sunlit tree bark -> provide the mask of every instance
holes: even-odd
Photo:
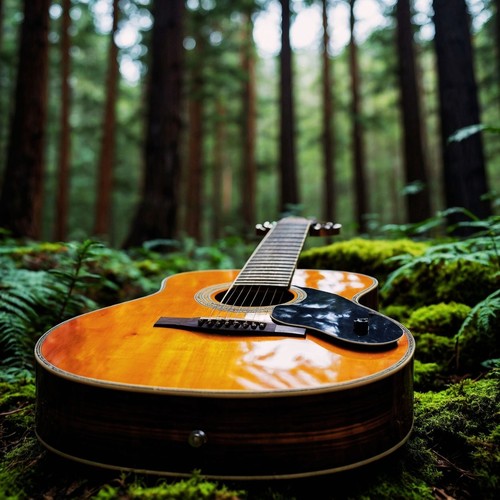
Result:
[[[203,94],[204,90],[203,69],[203,48],[200,40],[198,37],[196,48],[196,63],[192,71],[192,81],[190,95],[188,104],[189,134],[188,139],[186,189],[186,222],[185,227],[187,234],[198,241],[201,241],[202,214],[202,210],[204,195],[203,189],[204,167],[204,157],[203,153],[204,141],[204,128],[203,124],[205,101]]]
[[[40,237],[44,166],[44,154],[46,129],[48,50],[49,0],[24,0],[24,18],[21,30],[19,60],[15,96],[15,108],[10,129],[10,135],[7,154],[7,160],[0,199],[0,226],[7,228],[16,236]]]
[[[494,28],[495,32],[496,52],[497,71],[498,79],[498,83],[497,87],[498,87],[500,91],[500,0],[494,0],[494,6],[495,4],[494,13],[494,17],[495,23]],[[498,101],[500,105],[500,92]]]
[[[449,141],[450,136],[459,129],[480,123],[480,115],[473,61],[473,54],[469,27],[470,21],[465,0],[434,0],[435,45],[438,67],[439,93],[444,175],[445,196],[447,207],[463,207],[482,219],[490,214],[490,207],[488,202],[482,198],[488,191],[481,133],[477,133],[460,141]],[[457,217],[451,217],[451,223],[457,222]]]
[[[106,85],[106,95],[98,172],[97,199],[95,219],[94,233],[98,235],[109,235],[112,209],[112,195],[113,175],[115,155],[115,131],[117,90],[119,74],[118,53],[118,48],[115,41],[115,36],[118,30],[119,14],[118,0],[113,0],[113,20],[108,52],[108,71]]]
[[[224,188],[225,179],[230,169],[228,162],[227,149],[226,112],[226,107],[222,97],[218,97],[215,104],[216,108],[216,122],[214,128],[213,168],[212,188],[213,208],[213,215],[211,225],[213,237],[218,238],[222,237],[222,229],[224,226],[226,213],[229,213],[231,203],[226,199]]]
[[[398,0],[396,7],[397,29],[397,42],[399,69],[399,77],[401,97],[401,107],[403,127],[403,145],[405,165],[405,177],[407,185],[412,184],[413,190],[407,189],[408,193],[406,196],[408,220],[414,223],[428,218],[431,214],[427,166],[423,135],[423,124],[421,118],[420,104],[413,38],[413,29],[411,18],[410,0]]]
[[[280,208],[281,212],[286,212],[298,205],[299,199],[297,180],[296,155],[295,150],[295,124],[293,90],[292,54],[290,42],[290,0],[280,0],[282,10],[280,68],[280,157],[279,161],[280,169]]]
[[[63,0],[62,5],[61,50],[61,104],[60,127],[58,179],[54,233],[54,239],[62,241],[67,238],[68,210],[70,169],[71,142],[70,113],[70,60],[71,40],[69,31],[71,24],[70,10],[71,4],[71,0]]]
[[[148,116],[145,151],[145,174],[142,198],[125,246],[138,245],[147,240],[157,238],[174,238],[176,234],[177,203],[178,183],[181,166],[180,152],[181,142],[181,101],[183,73],[183,30],[182,25],[185,6],[183,0],[171,0],[167,2],[158,0],[154,3],[153,12],[154,21],[151,49],[152,53],[148,107]]]
[[[368,203],[366,185],[366,171],[363,135],[361,101],[359,69],[358,54],[358,49],[355,37],[355,18],[354,14],[355,0],[350,0],[350,31],[349,54],[349,64],[351,79],[351,117],[353,121],[352,128],[352,147],[354,175],[355,212],[357,225],[359,232],[364,233],[367,229],[367,221],[366,216],[368,212]]]
[[[336,191],[335,178],[335,141],[333,124],[334,111],[332,89],[332,80],[330,59],[328,49],[330,41],[328,18],[328,10],[329,4],[328,0],[322,0],[322,15],[323,35],[322,58],[323,67],[322,70],[323,76],[322,80],[323,88],[323,137],[324,173],[324,207],[323,216],[326,221],[334,221],[336,217],[335,200]]]
[[[242,101],[243,107],[243,142],[242,175],[243,184],[242,187],[242,209],[244,228],[247,230],[255,225],[256,221],[256,180],[257,176],[255,155],[256,119],[255,50],[253,40],[253,25],[251,12],[246,12],[243,25],[244,29],[244,37],[242,51],[242,67],[244,80]]]

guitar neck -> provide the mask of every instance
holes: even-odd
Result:
[[[265,237],[248,260],[233,284],[236,286],[264,286],[289,288],[304,242],[309,230],[310,221],[297,217],[288,217],[278,222]]]

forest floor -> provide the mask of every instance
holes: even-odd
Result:
[[[166,257],[141,253],[135,256],[105,248],[92,252],[91,244],[22,244],[10,241],[4,243],[0,252],[1,287],[0,294],[0,498],[11,499],[255,499],[340,499],[455,499],[459,500],[500,498],[500,375],[499,362],[500,300],[498,286],[498,237],[494,246],[490,238],[477,237],[466,241],[429,244],[414,243],[408,240],[382,241],[348,241],[305,252],[301,258],[301,267],[325,269],[354,269],[358,272],[375,275],[381,284],[382,312],[408,326],[416,339],[414,413],[414,427],[410,439],[396,453],[371,465],[343,473],[300,480],[256,482],[212,482],[197,474],[187,479],[164,478],[90,467],[62,458],[44,449],[35,436],[35,388],[33,366],[33,343],[41,333],[61,320],[58,305],[64,304],[64,319],[87,310],[145,295],[157,289],[162,277],[181,270],[196,260],[180,254]],[[211,249],[201,267],[212,268],[223,260],[218,249]]]

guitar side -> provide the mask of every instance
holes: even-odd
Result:
[[[180,274],[166,280],[160,292],[148,297],[93,312],[68,321],[47,332],[37,345],[37,435],[47,447],[64,456],[95,465],[163,474],[183,475],[200,468],[204,475],[216,478],[245,478],[298,477],[327,473],[354,467],[388,454],[405,442],[412,427],[412,383],[413,339],[405,329],[395,348],[379,351],[356,351],[310,334],[304,339],[258,336],[247,334],[235,336],[153,327],[160,316],[204,316],[211,310],[215,296],[233,279],[237,271],[206,271]],[[371,278],[353,273],[296,270],[292,291],[298,297],[303,286],[331,292],[375,306],[376,282]],[[269,316],[268,310],[242,311],[241,317],[250,315]]]

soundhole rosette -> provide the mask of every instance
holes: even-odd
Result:
[[[203,306],[218,310],[227,312],[250,313],[263,313],[268,314],[273,310],[276,305],[293,304],[302,302],[307,296],[306,292],[297,287],[292,287],[284,292],[283,296],[283,300],[277,301],[275,297],[270,303],[266,303],[264,293],[254,302],[259,305],[248,305],[245,303],[233,303],[229,304],[221,302],[233,283],[224,283],[210,286],[202,289],[197,292],[194,297],[197,302]],[[269,298],[274,297],[270,293]]]

